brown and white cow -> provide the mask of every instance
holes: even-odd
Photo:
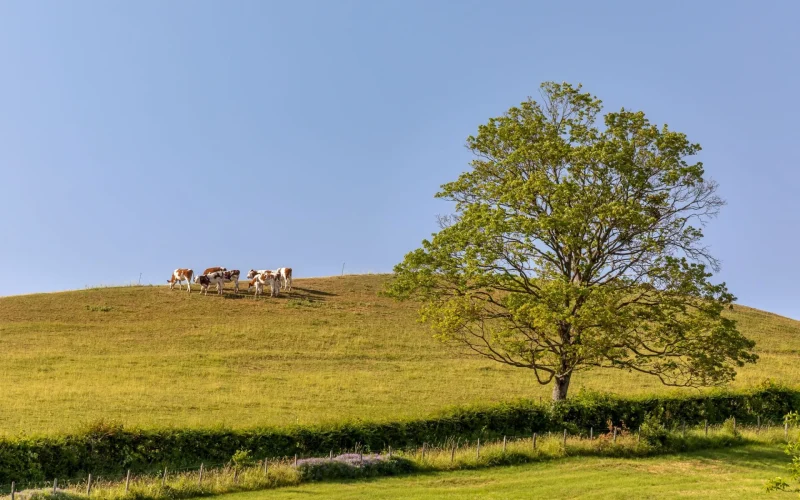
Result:
[[[187,282],[187,290],[190,294],[191,290],[191,283],[193,275],[193,269],[187,269],[179,268],[174,271],[171,277],[167,282],[170,286],[170,290],[174,290],[174,284],[177,283],[179,284],[179,290],[182,290],[182,282],[185,281]]]
[[[232,270],[230,271],[223,271],[224,282],[234,282],[234,293],[239,293],[239,286],[240,270]]]
[[[201,293],[205,293],[207,295],[209,286],[215,284],[217,285],[218,294],[222,294],[222,288],[224,284],[224,271],[219,271],[208,274],[200,275],[195,278],[194,282],[201,286]]]
[[[248,273],[247,275],[247,279],[251,280],[255,278],[258,274],[261,274],[267,272],[273,272],[271,271],[266,269],[260,270],[255,270],[251,269]]]
[[[207,275],[215,272],[222,271],[226,271],[228,270],[224,267],[214,267],[210,268],[207,268],[203,273],[203,275]]]
[[[267,270],[265,272],[256,274],[250,282],[248,289],[251,287],[255,287],[255,296],[262,294],[264,286],[267,285],[270,287],[270,297],[276,297],[279,295],[280,287],[280,278],[272,272]]]
[[[281,283],[283,289],[287,291],[291,291],[292,287],[292,268],[283,267],[272,272],[279,276]]]

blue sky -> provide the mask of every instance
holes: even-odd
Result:
[[[539,83],[549,80],[582,83],[612,110],[624,107],[645,111],[653,122],[666,123],[703,145],[702,159],[729,204],[706,231],[710,246],[723,263],[722,278],[743,303],[800,319],[798,251],[798,117],[800,113],[800,2],[475,2],[463,1],[299,2],[9,2],[0,2],[0,235],[0,260],[9,273],[0,282],[0,295],[135,282],[163,283],[175,267],[293,267],[297,276],[337,275],[346,261],[346,272],[385,272],[436,229],[435,215],[449,212],[447,203],[432,198],[438,187],[467,168],[470,157],[463,144],[479,125],[538,92]]]

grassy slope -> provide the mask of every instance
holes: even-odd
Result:
[[[350,276],[339,278],[297,280],[294,295],[256,301],[251,297],[189,295],[163,287],[122,287],[0,298],[0,395],[0,433],[65,431],[102,418],[141,426],[278,425],[339,420],[345,418],[384,419],[428,414],[448,405],[548,395],[548,389],[538,386],[529,372],[454,353],[433,340],[426,327],[417,323],[414,304],[398,303],[376,295],[387,276]],[[769,378],[789,383],[800,381],[800,322],[739,306],[734,314],[745,332],[757,341],[762,362],[741,372],[735,386],[750,386]],[[584,387],[630,394],[669,390],[650,378],[613,371],[580,372],[571,391]]]
[[[226,500],[290,499],[315,497],[330,499],[363,498],[379,499],[472,498],[490,499],[531,498],[578,498],[601,499],[632,498],[725,498],[784,497],[788,494],[764,494],[763,487],[767,479],[781,475],[785,477],[787,459],[778,446],[756,445],[746,447],[695,452],[685,454],[641,459],[599,458],[573,458],[529,465],[437,473],[404,477],[340,483],[317,483],[266,491],[223,495],[215,498]]]

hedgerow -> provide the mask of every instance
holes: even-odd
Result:
[[[146,472],[164,468],[178,469],[198,466],[201,462],[218,463],[228,461],[238,450],[248,450],[254,459],[301,456],[326,456],[331,451],[338,452],[358,448],[365,452],[412,447],[427,443],[440,443],[455,437],[472,440],[568,430],[572,434],[586,434],[591,427],[597,432],[608,427],[608,422],[633,429],[642,424],[647,415],[655,415],[669,427],[676,428],[684,422],[690,425],[701,423],[718,424],[733,416],[741,424],[755,423],[757,419],[781,422],[784,415],[800,408],[800,391],[772,385],[749,392],[688,396],[625,398],[602,394],[580,394],[575,398],[555,404],[523,400],[517,402],[450,409],[430,418],[390,422],[347,422],[339,424],[238,430],[224,429],[169,429],[149,430],[126,428],[118,424],[98,423],[82,432],[63,436],[24,436],[0,439],[0,485],[15,481],[38,481],[46,479],[82,477],[89,473],[111,475],[131,471]]]

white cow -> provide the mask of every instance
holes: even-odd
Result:
[[[250,287],[255,287],[255,296],[262,294],[264,286],[266,285],[270,287],[270,297],[276,297],[279,295],[280,287],[280,278],[272,272],[267,270],[266,272],[256,274],[250,282]]]
[[[292,268],[286,267],[282,267],[273,271],[279,278],[283,289],[290,292],[292,288]]]
[[[191,291],[191,283],[193,275],[193,270],[189,269],[179,268],[174,271],[172,276],[167,282],[170,286],[170,290],[174,290],[174,284],[177,283],[179,284],[179,290],[182,290],[182,282],[185,281],[187,282],[187,287],[189,294]]]
[[[194,282],[201,285],[201,293],[207,294],[209,286],[215,284],[217,285],[218,294],[222,295],[222,290],[224,283],[224,271],[218,271],[208,274],[200,275],[195,278]]]

